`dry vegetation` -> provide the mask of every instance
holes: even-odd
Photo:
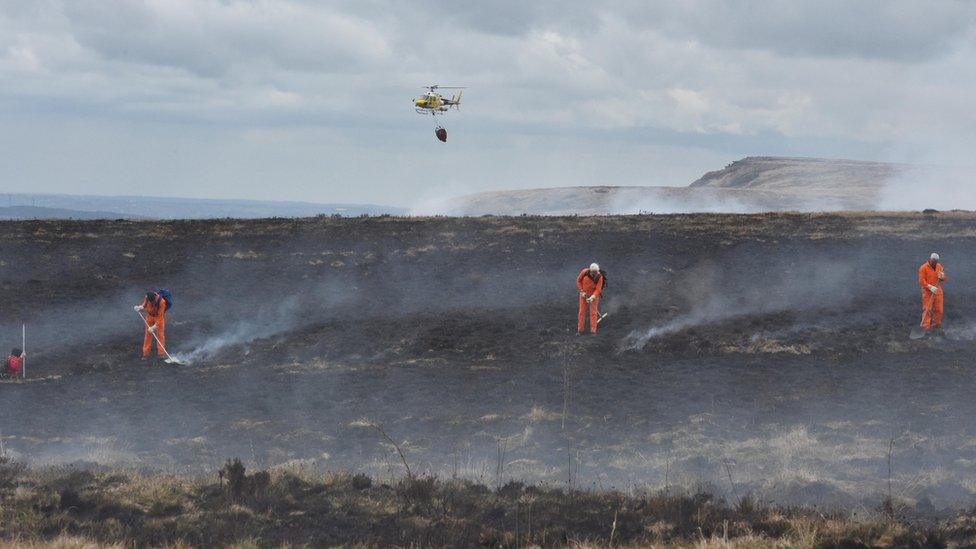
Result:
[[[380,481],[361,474],[337,473],[314,475],[298,470],[248,472],[239,460],[228,460],[216,476],[195,479],[116,472],[97,472],[63,469],[32,471],[6,461],[0,470],[0,537],[11,547],[169,546],[178,547],[222,545],[244,547],[348,545],[363,546],[476,546],[499,547],[535,546],[784,547],[919,547],[966,546],[976,540],[973,516],[966,513],[947,521],[923,521],[905,512],[895,516],[883,507],[864,516],[805,508],[774,508],[745,497],[730,503],[702,492],[651,494],[569,490],[551,486],[528,486],[512,481],[494,489],[468,481],[416,476]]]

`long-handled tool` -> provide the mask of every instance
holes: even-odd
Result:
[[[607,317],[609,313],[607,312],[600,313],[598,309],[598,315],[597,324],[599,324]]]
[[[596,324],[600,324],[608,315],[610,313],[602,313],[602,314],[598,312],[598,317],[596,323]],[[584,297],[584,298],[588,304],[592,302],[588,299]],[[583,297],[583,295],[581,292],[581,297]]]
[[[26,380],[26,350],[27,352],[26,343],[26,324],[22,324],[22,377]]]
[[[150,326],[144,315],[140,312],[136,311],[155,340],[159,348],[162,349],[167,358],[164,362],[168,364],[173,364],[184,365],[185,363],[179,360],[172,357],[168,352],[165,347],[160,341],[154,330]]]

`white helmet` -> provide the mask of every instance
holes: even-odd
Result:
[[[599,265],[595,262],[590,264],[589,269],[591,271],[599,271],[600,269]]]
[[[930,259],[936,260],[936,261],[940,260],[940,257],[938,253],[934,252],[930,255]]]

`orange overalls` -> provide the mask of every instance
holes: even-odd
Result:
[[[925,261],[918,270],[918,280],[921,288],[922,314],[921,327],[927,330],[933,327],[940,327],[943,315],[944,300],[942,284],[946,277],[941,263],[936,263],[935,267],[931,266],[930,261]],[[929,285],[937,287],[937,292],[932,294]]]
[[[158,297],[156,305],[152,304],[146,297],[141,305],[145,308],[147,326],[156,326],[156,338],[158,338],[157,351],[157,355],[161,357],[166,355],[163,349],[165,348],[165,313],[168,305],[164,298]],[[148,357],[150,353],[154,337],[146,326],[142,351],[142,357]]]
[[[577,333],[583,333],[585,328],[587,308],[589,312],[590,333],[597,333],[599,309],[599,302],[604,284],[604,280],[602,275],[598,273],[595,278],[590,276],[589,272],[589,268],[584,268],[580,272],[577,278],[577,285],[579,292],[584,293],[588,297],[594,298],[591,302],[587,303],[586,299],[581,295],[579,298],[578,322]]]

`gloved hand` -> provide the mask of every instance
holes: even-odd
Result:
[[[141,305],[137,305],[132,308],[136,311],[139,312],[140,312],[144,310],[144,307]]]
[[[148,328],[149,332],[155,334],[157,331],[157,329],[156,325],[153,325]]]
[[[945,278],[945,273],[943,272],[939,272],[937,275],[939,280],[944,280]]]
[[[596,297],[597,296],[591,296],[585,299],[587,303],[592,303]]]
[[[587,297],[585,292],[581,291],[580,290],[579,294],[581,298],[586,299]]]
[[[938,288],[934,285],[929,285],[928,287],[929,291],[935,294],[938,292]]]

